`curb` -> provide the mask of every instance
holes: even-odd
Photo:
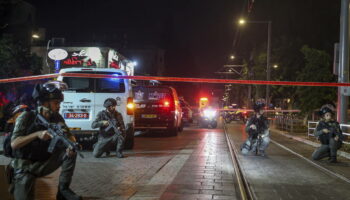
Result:
[[[310,145],[314,147],[317,147],[322,146],[318,143],[314,142],[304,139],[300,137],[291,135],[283,131],[278,130],[274,128],[270,128],[270,130],[286,137],[289,138],[296,140],[300,142],[302,142],[306,144]],[[338,150],[337,153],[338,156],[341,156],[345,158],[350,159],[350,153],[349,153],[342,151]]]

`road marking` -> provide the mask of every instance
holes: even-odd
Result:
[[[295,152],[287,147],[271,139],[271,143],[272,142],[278,146],[282,148],[299,157],[303,159],[312,165],[313,165],[319,169],[331,175],[335,176],[340,179],[348,183],[350,183],[350,179],[347,178],[337,173],[333,172],[322,166],[312,161],[300,154]]]
[[[141,190],[135,193],[130,199],[130,200],[134,200],[143,199],[146,197],[152,199],[159,199],[166,189],[172,182],[175,178],[194,150],[186,148],[180,151],[179,151],[177,155],[172,158],[169,162],[160,169],[158,173],[153,176],[150,181],[146,184],[144,188],[141,188]]]

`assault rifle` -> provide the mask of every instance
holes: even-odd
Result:
[[[71,149],[72,151],[77,152],[80,157],[84,158],[80,151],[80,145],[77,143],[75,143],[67,138],[66,134],[64,133],[62,129],[62,125],[60,124],[53,123],[49,123],[41,114],[37,114],[38,123],[43,126],[45,127],[52,137],[50,144],[48,148],[48,152],[51,153],[53,152],[58,142],[61,141],[64,147],[67,148]]]
[[[120,135],[121,133],[120,129],[116,126],[116,119],[108,119],[108,123],[109,123],[108,127],[106,127],[104,131],[107,133],[109,130],[113,128],[114,131],[116,135]]]
[[[252,120],[253,120],[251,124],[249,126],[254,124],[255,125],[257,129],[255,129],[249,128],[248,131],[249,138],[250,140],[252,139],[256,139],[259,134],[262,134],[260,133],[264,130],[261,130],[263,127],[262,128],[259,122],[259,118],[258,120],[255,116]]]

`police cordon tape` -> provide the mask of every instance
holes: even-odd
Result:
[[[52,74],[32,76],[14,78],[0,79],[0,83],[5,83],[26,81],[43,79],[54,78],[60,76],[71,77],[94,78],[118,78],[122,79],[145,80],[154,80],[170,82],[181,82],[204,83],[213,83],[236,84],[245,84],[266,85],[278,85],[301,86],[318,86],[331,87],[346,86],[350,86],[350,83],[344,83],[322,82],[304,82],[282,81],[273,81],[251,80],[243,80],[221,79],[195,78],[170,77],[148,76],[119,76],[111,75],[95,74],[65,73],[60,74]]]
[[[299,110],[286,110],[277,109],[273,110],[264,110],[264,112],[279,112],[277,113],[289,112],[289,113],[293,112],[296,113],[301,111]],[[231,109],[227,108],[229,109],[217,109],[220,111],[224,111],[222,112],[229,111],[233,111],[248,112],[254,112],[254,110],[250,109]]]

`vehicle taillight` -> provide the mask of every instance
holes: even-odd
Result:
[[[134,105],[133,99],[132,97],[128,97],[127,100],[127,114],[129,115],[133,115],[134,113],[135,103]]]
[[[164,107],[170,107],[170,102],[167,100],[166,99],[163,103]]]

